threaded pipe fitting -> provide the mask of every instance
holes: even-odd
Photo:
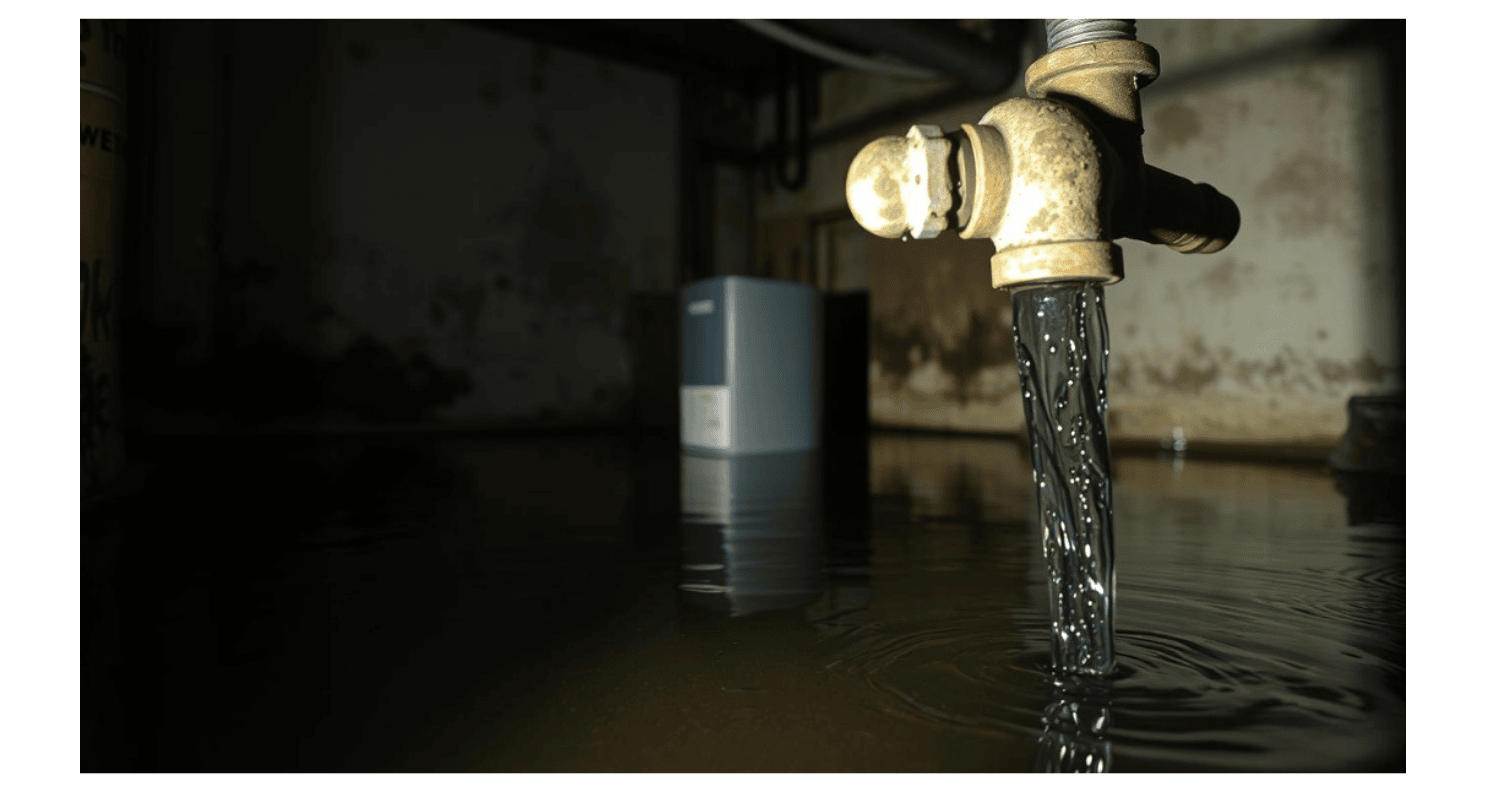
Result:
[[[1048,40],[1049,53],[1065,48],[1085,44],[1116,40],[1136,40],[1135,20],[1087,19],[1044,19]]]

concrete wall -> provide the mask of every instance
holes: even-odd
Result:
[[[1160,247],[1124,240],[1127,279],[1105,291],[1110,325],[1111,435],[1150,442],[1180,433],[1190,442],[1330,445],[1345,429],[1345,404],[1350,395],[1400,390],[1403,372],[1397,239],[1392,150],[1388,137],[1390,86],[1377,47],[1342,33],[1349,24],[1338,21],[1140,20],[1137,36],[1161,53],[1162,79],[1142,92],[1146,158],[1156,166],[1217,187],[1238,203],[1244,220],[1238,239],[1219,255],[1182,256]],[[870,417],[875,425],[1015,433],[1025,427],[1011,348],[1008,295],[989,288],[988,260],[993,248],[944,235],[935,240],[903,243],[869,238],[863,254],[850,247],[838,251],[865,263],[835,265],[838,275],[867,275],[871,309]],[[810,218],[838,212],[846,167],[863,143],[923,121],[949,128],[977,119],[991,104],[1024,91],[1020,81],[1002,96],[950,108],[821,148],[813,156],[808,188],[798,193],[766,192],[759,210],[763,265],[774,274],[798,276],[795,232]],[[814,131],[867,111],[947,87],[834,72],[822,81],[824,115]],[[1033,41],[1022,52],[1026,65],[1040,52]]]
[[[155,368],[141,371],[139,385],[155,382],[154,422],[167,429],[192,416],[167,400],[198,392],[200,409],[224,409],[232,423],[327,427],[626,423],[633,418],[638,331],[660,323],[649,318],[676,283],[677,103],[675,82],[669,77],[456,23],[437,21],[166,23],[161,30],[153,231],[158,246],[142,277],[153,285],[140,345],[157,351]]]

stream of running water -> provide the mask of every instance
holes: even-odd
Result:
[[[1051,283],[1012,292],[1016,355],[1027,422],[1044,556],[1048,570],[1048,592],[1051,615],[1051,651],[1054,671],[1066,674],[1107,675],[1115,668],[1114,633],[1115,578],[1113,552],[1110,455],[1106,433],[1108,333],[1101,286],[1091,283]]]

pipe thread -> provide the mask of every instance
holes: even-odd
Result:
[[[1115,40],[1136,40],[1135,20],[1087,19],[1044,19],[1048,40],[1049,52],[1080,45]]]

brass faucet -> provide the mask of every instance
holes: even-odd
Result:
[[[996,104],[977,122],[949,135],[932,125],[914,125],[904,137],[887,136],[867,144],[852,161],[846,183],[846,199],[857,221],[869,232],[888,238],[931,238],[952,226],[963,239],[989,238],[997,248],[991,263],[994,288],[1060,281],[1116,282],[1124,276],[1121,252],[1112,239],[1126,237],[1167,246],[1182,253],[1213,253],[1225,247],[1239,231],[1239,212],[1233,202],[1212,188],[1144,164],[1139,92],[1160,74],[1156,50],[1131,38],[1097,41],[1056,48],[1034,62],[1026,72],[1027,96]]]

